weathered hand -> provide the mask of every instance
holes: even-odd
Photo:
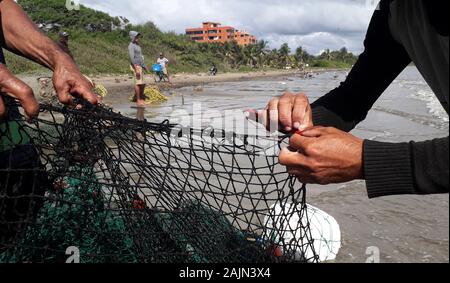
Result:
[[[288,133],[299,130],[304,130],[313,126],[312,115],[312,110],[308,99],[306,95],[302,93],[298,94],[286,93],[283,96],[272,99],[264,110],[259,112],[252,110],[248,110],[249,114],[249,118],[263,124],[269,131],[273,132],[277,130],[281,132]]]
[[[14,76],[6,67],[5,65],[0,63],[0,92],[17,99],[23,107],[28,118],[32,118],[36,117],[39,113],[39,105],[34,95],[33,90],[29,86],[19,79]],[[0,117],[5,115],[6,110],[4,102],[0,95]]]
[[[53,83],[60,102],[64,104],[73,105],[73,97],[81,98],[85,100],[94,105],[96,105],[99,103],[99,99],[97,95],[92,92],[93,86],[89,80],[81,74],[74,62],[68,58],[60,60],[56,66],[54,70],[53,79]]]
[[[298,177],[301,182],[308,184],[319,184],[324,185],[334,183],[341,183],[364,178],[363,165],[363,140],[352,135],[334,128],[315,127],[304,131],[300,134],[294,134],[290,140],[290,147],[283,149],[280,155],[280,163],[287,166],[289,173]]]

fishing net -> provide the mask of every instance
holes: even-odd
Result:
[[[87,106],[79,111],[59,106],[41,105],[40,117],[28,123],[21,114],[0,124],[0,262],[67,262],[69,251],[78,250],[79,261],[85,263],[248,263],[317,262],[306,213],[305,187],[287,175],[285,168],[279,165],[276,152],[283,141],[279,138],[242,135],[209,129],[198,130],[165,123],[153,123],[127,118],[108,109]],[[288,221],[295,216],[303,221]]]

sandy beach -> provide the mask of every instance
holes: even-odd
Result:
[[[261,71],[247,72],[225,73],[220,73],[215,76],[211,76],[206,73],[198,73],[192,74],[182,73],[171,75],[171,83],[155,83],[153,75],[149,73],[145,75],[146,82],[151,85],[156,85],[163,90],[171,90],[191,86],[201,86],[206,84],[226,82],[234,82],[283,77],[304,76],[311,74],[336,71],[332,69],[310,68],[303,71],[297,70],[281,70]],[[115,99],[122,94],[126,93],[129,97],[133,92],[133,79],[131,75],[94,75],[89,77],[97,84],[100,84],[106,87],[110,94],[109,99]],[[32,87],[35,93],[39,93],[39,87],[37,82],[37,78],[42,77],[51,77],[51,72],[46,72],[41,74],[28,74],[18,75],[19,78]]]

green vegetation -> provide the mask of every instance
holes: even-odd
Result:
[[[344,48],[339,51],[327,51],[317,57],[309,54],[300,46],[293,55],[287,43],[279,49],[269,50],[269,42],[261,41],[255,45],[244,47],[240,46],[234,42],[223,44],[201,44],[193,42],[185,36],[176,34],[172,32],[163,33],[151,22],[141,25],[131,25],[128,20],[122,17],[112,17],[105,13],[96,11],[81,5],[81,10],[68,11],[65,6],[65,1],[59,0],[18,0],[18,2],[35,22],[55,41],[59,30],[68,31],[71,35],[70,47],[82,72],[88,74],[122,74],[130,72],[127,50],[129,39],[128,34],[130,30],[136,30],[143,34],[145,38],[141,41],[147,65],[152,65],[160,52],[164,52],[171,62],[171,73],[189,72],[206,72],[215,63],[221,72],[232,71],[247,71],[257,69],[276,69],[289,67],[296,68],[308,64],[312,67],[348,68],[356,61],[356,57]],[[11,72],[18,73],[43,72],[43,68],[24,59],[6,52],[6,58]]]

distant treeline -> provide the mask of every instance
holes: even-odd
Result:
[[[292,51],[287,44],[283,44],[279,49],[270,49],[268,41],[259,41],[256,45],[240,46],[234,42],[223,44],[214,43],[204,44],[194,42],[185,36],[170,32],[166,33],[162,32],[151,22],[141,25],[131,25],[127,19],[120,17],[112,17],[108,14],[85,7],[81,5],[80,10],[67,10],[64,0],[18,0],[17,2],[24,8],[33,21],[37,24],[51,37],[56,40],[58,32],[63,29],[71,34],[70,46],[76,60],[82,71],[87,74],[117,74],[129,72],[129,64],[127,50],[129,39],[128,34],[130,30],[137,30],[143,34],[142,45],[147,64],[151,65],[156,59],[160,52],[164,52],[171,62],[171,69],[173,73],[186,72],[205,72],[213,64],[217,65],[220,71],[249,71],[255,69],[301,68],[306,65],[313,67],[348,68],[356,62],[357,57],[343,48],[336,51],[325,50],[320,56],[313,56],[301,47]],[[44,70],[37,65],[7,52],[6,57],[9,68],[15,73],[32,72],[37,72]]]

